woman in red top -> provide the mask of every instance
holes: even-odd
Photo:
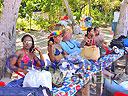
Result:
[[[87,28],[87,34],[85,34],[85,36],[82,42],[81,41],[81,45],[82,49],[85,45],[88,46],[95,45],[94,36],[94,32],[92,27],[88,27],[90,28]]]
[[[32,37],[33,36],[31,36],[27,34],[28,35],[24,35],[21,40],[23,43],[23,48],[19,50],[18,49],[13,57],[12,59],[11,57],[10,64],[10,69],[15,72],[16,72],[19,76],[20,72],[24,74],[21,75],[23,75],[27,74],[28,70],[29,69],[30,69],[34,66],[40,67],[44,65],[44,60],[43,56],[41,52],[37,47],[36,49],[34,45],[34,41]],[[40,56],[40,60],[34,53],[34,51],[37,50]]]

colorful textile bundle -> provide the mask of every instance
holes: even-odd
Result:
[[[58,30],[60,31],[52,31],[50,35],[49,34],[48,38],[55,36],[58,36],[62,34],[62,31]]]

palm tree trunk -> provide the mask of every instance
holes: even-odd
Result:
[[[128,0],[123,0],[121,4],[120,10],[120,14],[119,21],[116,28],[115,37],[116,38],[122,35],[127,36],[128,36]]]
[[[4,0],[2,14],[0,20],[0,45],[1,43],[0,50],[0,78],[5,75],[5,64],[6,58],[10,55],[11,55],[15,52],[16,36],[16,22],[18,15],[19,7],[22,0]]]
[[[67,0],[63,0],[64,3],[66,7],[67,12],[69,17],[72,22],[73,25],[74,23],[73,16],[69,5]]]
[[[91,0],[88,0],[89,8],[89,16],[91,16]]]

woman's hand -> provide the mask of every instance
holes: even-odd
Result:
[[[38,47],[33,48],[38,52],[41,53],[41,49]]]
[[[39,52],[40,58],[41,60],[45,60],[44,59],[41,49],[39,47],[35,47],[35,50]],[[36,56],[35,55],[35,57],[36,57]],[[37,60],[38,60],[38,59],[37,58]]]
[[[49,46],[52,46],[54,43],[51,41],[48,42]]]
[[[25,75],[29,72],[27,70],[23,70],[23,72]]]

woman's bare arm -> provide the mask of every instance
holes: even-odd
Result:
[[[11,68],[14,72],[18,71],[19,72],[24,72],[22,73],[27,74],[27,70],[24,70],[16,66],[17,61],[19,58],[21,54],[21,50],[20,50],[16,52],[14,57],[10,60],[10,64]]]

